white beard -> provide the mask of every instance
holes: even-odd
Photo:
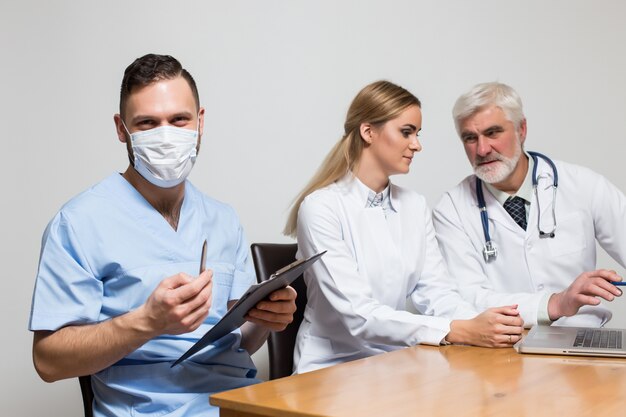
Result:
[[[516,147],[514,155],[510,158],[508,158],[494,151],[488,156],[483,158],[478,156],[474,162],[473,168],[476,176],[483,181],[490,184],[501,182],[511,175],[515,169],[522,154],[522,147],[518,138],[518,146]],[[492,161],[497,161],[486,166],[482,166],[478,164]]]

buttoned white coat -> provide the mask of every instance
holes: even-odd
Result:
[[[423,197],[413,191],[392,185],[390,191],[391,206],[385,213],[382,207],[366,208],[368,189],[349,174],[341,180],[307,196],[299,209],[297,234],[298,242],[298,258],[307,257],[324,250],[329,251],[304,273],[308,299],[303,321],[298,334],[294,356],[294,370],[300,373],[420,343],[439,344],[449,331],[451,318],[472,318],[478,313],[460,298],[454,284],[450,281],[436,241],[430,211]],[[414,314],[406,310],[407,297],[422,314]]]
[[[438,240],[451,275],[459,284],[461,295],[480,309],[502,305],[519,304],[520,313],[527,326],[536,324],[539,305],[544,295],[563,291],[583,272],[596,269],[596,241],[623,267],[626,263],[626,199],[623,193],[602,176],[584,167],[555,161],[558,174],[558,190],[556,194],[556,229],[554,238],[539,238],[537,197],[533,194],[530,206],[527,230],[521,229],[487,189],[483,187],[489,220],[489,231],[498,251],[497,259],[487,263],[482,254],[485,241],[475,190],[476,176],[469,176],[451,191],[445,193],[434,209],[433,216]],[[537,176],[541,227],[543,231],[551,231],[555,220],[552,214],[553,190],[553,171],[546,162],[538,158]],[[607,310],[590,308],[586,310],[589,316],[579,323],[591,325],[598,324],[607,319]]]

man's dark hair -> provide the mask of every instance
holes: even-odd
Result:
[[[155,82],[173,79],[182,76],[188,83],[194,95],[197,109],[199,109],[199,94],[194,80],[190,73],[182,67],[179,61],[171,56],[167,55],[147,54],[137,59],[126,68],[121,86],[120,97],[120,115],[124,118],[124,112],[127,100],[133,89],[147,86]]]

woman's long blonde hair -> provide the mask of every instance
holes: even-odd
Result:
[[[307,195],[336,181],[342,177],[348,172],[354,172],[359,162],[363,150],[366,145],[360,133],[360,128],[363,123],[368,123],[379,126],[396,117],[412,104],[421,107],[419,99],[405,89],[388,81],[381,80],[370,84],[363,88],[354,99],[349,107],[344,125],[344,135],[334,146],[328,154],[320,167],[308,184],[297,196],[292,207],[283,234],[295,237],[297,228],[298,211],[302,202]]]

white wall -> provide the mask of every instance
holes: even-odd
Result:
[[[431,203],[470,172],[449,115],[455,97],[479,81],[498,80],[514,85],[525,101],[529,130],[527,146],[563,160],[584,164],[602,173],[626,191],[623,169],[626,78],[626,25],[626,3],[620,0],[440,1],[393,0],[307,1],[80,1],[3,1],[0,5],[0,111],[2,155],[1,256],[4,287],[0,313],[3,332],[0,401],[5,416],[77,416],[82,414],[77,380],[46,384],[38,380],[31,363],[31,334],[26,330],[41,235],[48,221],[64,201],[113,172],[125,170],[126,152],[115,136],[112,116],[117,110],[119,85],[124,68],[135,58],[149,52],[173,54],[195,75],[207,113],[203,151],[190,179],[204,191],[235,206],[251,241],[289,241],[280,234],[290,202],[340,135],[348,104],[362,86],[382,77],[405,86],[423,100],[423,152],[415,158],[411,173],[396,182],[421,191]],[[256,355],[264,375],[266,358]]]

